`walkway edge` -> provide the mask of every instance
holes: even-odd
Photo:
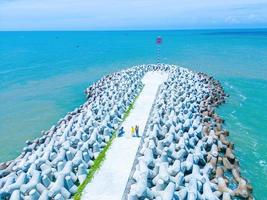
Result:
[[[127,182],[125,189],[123,193],[122,200],[127,200],[128,198],[127,196],[130,190],[130,188],[133,183],[132,177],[135,170],[136,166],[138,162],[138,160],[137,160],[140,154],[140,151],[143,145],[145,136],[149,125],[149,121],[151,117],[151,115],[154,109],[156,101],[160,91],[162,84],[160,84],[157,90],[157,92],[155,96],[155,98],[151,107],[148,118],[146,123],[145,128],[143,132],[139,146],[136,153],[132,168],[129,176]]]
[[[130,104],[128,108],[125,112],[119,126],[117,128],[113,133],[112,136],[107,144],[94,161],[93,165],[90,169],[89,167],[89,173],[88,173],[86,178],[82,184],[78,186],[78,189],[76,193],[74,194],[73,199],[76,200],[80,200],[83,194],[84,190],[88,183],[90,183],[94,177],[95,173],[100,170],[100,169],[102,165],[105,160],[107,151],[109,150],[112,144],[113,140],[117,137],[117,133],[120,128],[122,123],[126,120],[129,115],[129,114],[134,107],[134,105],[136,101],[142,92],[144,87],[144,84],[142,84],[142,87],[141,87],[139,92],[132,103]]]

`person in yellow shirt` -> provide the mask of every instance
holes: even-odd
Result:
[[[136,129],[132,126],[130,130],[131,135],[134,137],[135,130]]]

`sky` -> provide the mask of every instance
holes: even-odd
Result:
[[[178,29],[191,29],[214,28],[263,28],[267,27],[267,0],[0,0],[0,31],[17,30],[123,30]]]

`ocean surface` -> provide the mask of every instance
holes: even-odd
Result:
[[[104,75],[127,67],[144,63],[155,63],[157,59],[155,39],[159,34],[163,39],[160,56],[160,61],[165,63],[181,65],[195,70],[205,72],[220,80],[229,96],[226,104],[218,108],[218,112],[226,121],[225,126],[230,132],[230,138],[235,144],[236,154],[240,160],[242,174],[253,184],[255,198],[262,200],[267,199],[267,70],[267,30],[260,29],[243,30],[209,30],[187,31],[135,31],[111,32],[0,32],[0,162],[12,159],[19,155],[27,140],[31,140],[39,136],[41,131],[48,129],[69,111],[71,111],[85,101],[84,89]]]

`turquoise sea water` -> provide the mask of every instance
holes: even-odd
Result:
[[[225,127],[230,131],[230,139],[234,142],[237,156],[240,160],[242,174],[249,179],[253,186],[256,199],[267,199],[267,86],[267,30],[203,30],[201,31],[142,31],[108,32],[0,32],[0,162],[14,158],[19,154],[27,139],[33,139],[39,136],[41,130],[50,128],[58,119],[85,101],[84,89],[104,75],[126,67],[143,63],[156,63],[156,54],[155,39],[159,34],[164,38],[161,50],[161,62],[180,65],[208,73],[221,81],[225,89],[230,96],[226,104],[217,109],[226,121]]]

